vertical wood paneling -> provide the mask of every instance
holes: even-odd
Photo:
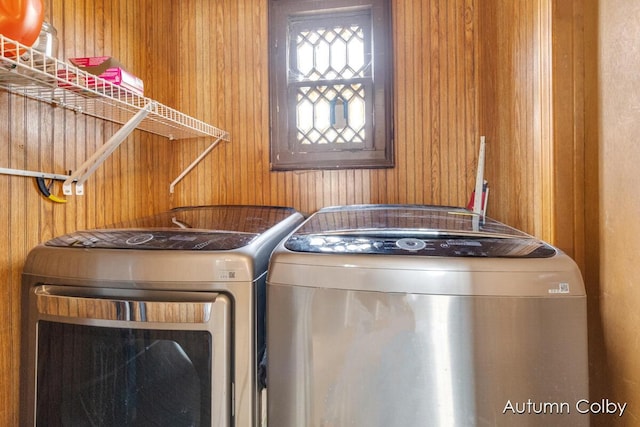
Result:
[[[197,15],[207,0],[190,0],[181,3],[179,15],[183,27],[197,25],[198,19],[208,19],[209,31],[198,38],[195,31],[188,30],[180,32],[180,78],[181,84],[179,108],[189,111],[195,105],[205,105],[200,117],[231,132],[232,142],[217,149],[201,163],[196,174],[189,175],[177,189],[173,204],[235,203],[285,204],[309,213],[332,204],[366,203],[433,203],[465,205],[473,185],[478,138],[476,41],[473,29],[476,13],[474,0],[434,0],[426,1],[406,0],[393,2],[395,86],[395,117],[396,167],[388,170],[270,172],[269,165],[268,61],[267,0],[223,0],[216,2],[215,16]],[[174,145],[174,172],[178,172],[186,160],[197,156],[200,146],[182,142]],[[199,69],[193,55],[208,57],[212,64],[208,70]],[[201,176],[215,182],[210,190],[202,185]],[[206,109],[213,99],[217,108]],[[197,88],[190,82],[198,81]]]
[[[603,295],[610,294],[619,295],[626,303],[637,304],[638,298],[631,298],[626,291],[619,292],[615,287],[607,289],[607,281],[616,284],[630,283],[635,280],[608,279],[608,274],[615,274],[616,269],[607,264],[605,251],[615,254],[616,250],[607,249],[601,230],[607,230],[608,226],[603,219],[607,217],[604,198],[604,194],[616,186],[614,179],[610,188],[600,187],[600,183],[604,181],[604,163],[600,159],[600,147],[607,143],[600,140],[603,131],[616,125],[604,124],[603,104],[599,102],[602,95],[608,92],[607,87],[615,87],[624,92],[613,74],[604,83],[600,79],[599,66],[607,68],[609,61],[600,56],[600,44],[606,44],[609,32],[616,28],[622,28],[619,20],[602,25],[608,21],[598,21],[601,10],[596,2],[583,2],[584,7],[585,85],[584,101],[585,161],[584,194],[585,198],[584,221],[585,225],[584,244],[575,246],[579,249],[584,247],[584,276],[587,287],[587,307],[589,319],[593,319],[589,325],[590,396],[612,396],[625,393],[626,387],[617,390],[609,384],[613,375],[619,378],[626,378],[629,371],[618,373],[613,366],[620,366],[619,361],[611,361],[608,356],[610,351],[605,342],[606,331],[617,330],[616,321],[621,318],[622,325],[628,322],[623,317],[629,314],[617,306],[609,316],[603,314]],[[637,330],[626,329],[631,336],[617,338],[622,342],[632,342],[637,336]],[[635,236],[628,228],[628,224],[621,222],[620,235]],[[620,200],[626,199],[624,195],[616,194],[610,200],[616,200],[612,205],[614,213]],[[627,266],[620,269],[627,278],[635,277],[634,273]],[[608,420],[602,416],[599,423],[592,419],[592,426],[604,426]],[[621,241],[621,245],[628,254],[630,242]],[[633,69],[627,61],[633,62],[633,58],[625,56],[626,69]],[[621,354],[632,354],[628,349],[623,347]],[[620,396],[621,400],[630,401],[629,396]],[[617,240],[617,236],[608,233],[613,241]],[[617,166],[616,162],[609,159],[609,164]],[[614,99],[618,95],[614,91],[611,95]],[[640,401],[640,396],[636,394],[635,401]],[[601,81],[605,87],[599,88]],[[631,38],[632,34],[624,36]],[[627,210],[629,205],[625,202]]]
[[[8,351],[0,351],[0,369],[7,384],[4,388],[8,391],[8,386],[17,384],[14,369],[14,352],[9,350],[14,350],[12,339],[14,333],[11,326],[16,320],[12,311],[14,304],[12,300],[12,288],[4,285],[0,291],[0,298],[3,303],[0,312],[0,346]],[[11,243],[12,239],[9,232],[11,224],[11,213],[9,209],[0,209],[0,237],[4,242],[0,248],[0,276],[11,284],[12,280],[12,248]],[[9,135],[10,125],[9,95],[0,92],[0,116],[8,118],[0,124],[0,131],[5,137],[0,140],[0,159],[10,159],[11,155]],[[0,422],[12,419],[12,415],[17,403],[13,393],[0,393]],[[10,191],[13,177],[5,176],[0,176],[0,188],[1,194],[11,195]]]
[[[490,205],[490,214],[495,217],[554,243],[576,258],[580,266],[584,267],[584,257],[576,248],[584,246],[584,110],[584,75],[582,10],[581,1],[526,0],[521,2],[501,1],[487,3],[479,15],[479,24],[481,47],[479,57],[481,78],[480,112],[481,133],[487,135],[487,175],[491,188],[491,199],[499,202]]]
[[[406,38],[407,27],[403,25],[399,25],[399,20],[398,16],[406,15],[406,2],[400,2],[396,5],[394,17],[395,31],[394,29],[394,41],[395,61],[407,64],[409,61],[407,58],[407,52],[402,43]],[[396,143],[395,150],[395,154],[396,162],[406,162],[406,144],[403,143],[407,134],[407,115],[396,115],[394,126]],[[410,71],[409,66],[395,69],[395,80],[396,84],[394,86],[396,102],[399,108],[407,109],[407,84],[402,84],[409,81],[408,74]],[[406,170],[401,170],[398,174],[399,179],[406,185]],[[398,196],[406,193],[406,187],[398,190]],[[400,196],[398,200],[403,199]]]
[[[544,113],[546,106],[535,103],[534,95],[542,90],[540,83],[532,78],[532,72],[541,73],[533,59],[539,56],[541,37],[533,26],[538,8],[536,0],[515,3],[507,1],[487,4],[480,16],[480,37],[483,41],[479,58],[482,87],[479,100],[482,113],[480,133],[487,135],[487,165],[486,174],[491,190],[489,212],[493,216],[536,235],[541,230],[536,230],[534,220],[539,213],[534,213],[535,195],[539,187],[543,185],[540,164],[534,156],[543,143],[548,144],[550,140],[542,141],[540,123],[532,118]]]
[[[584,70],[583,29],[582,24],[584,20],[581,2],[573,1],[569,2],[555,1],[553,18],[554,32],[553,58],[554,80],[555,86],[553,104],[554,117],[558,122],[572,125],[554,126],[554,158],[556,159],[554,172],[555,180],[555,193],[558,197],[554,201],[554,211],[558,224],[555,229],[554,239],[576,258],[580,264],[584,266],[584,246],[583,233],[576,233],[576,230],[584,230],[584,212],[585,200],[584,195],[585,163],[584,132]]]
[[[0,274],[3,280],[0,297],[0,426],[17,426],[20,353],[20,276],[27,253],[33,246],[54,236],[80,228],[92,227],[152,213],[169,207],[168,189],[170,172],[169,144],[165,139],[136,131],[96,172],[86,183],[84,196],[69,196],[67,204],[54,204],[40,196],[32,178],[0,175],[0,192],[6,201],[0,205]],[[134,73],[142,76],[150,92],[165,103],[175,100],[173,76],[156,72],[158,64],[166,64],[171,70],[173,57],[149,55],[149,51],[158,48],[158,54],[167,54],[160,47],[175,51],[174,34],[155,31],[159,28],[171,28],[174,17],[171,12],[172,1],[44,0],[46,19],[56,27],[60,41],[59,57],[63,59],[76,56],[111,55],[117,58]],[[117,130],[120,126],[0,91],[0,166],[63,173],[76,168]],[[151,28],[155,35],[150,44],[141,44],[142,36]],[[52,190],[61,196],[61,183],[55,183]],[[166,22],[153,22],[152,18],[166,20]]]

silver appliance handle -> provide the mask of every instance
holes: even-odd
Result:
[[[70,295],[65,292],[59,292],[56,286],[37,286],[34,291],[36,298],[36,306],[39,313],[46,315],[70,318],[165,323],[209,323],[216,294],[211,292],[201,296],[191,292],[188,300],[178,301],[155,301],[121,298],[107,298],[102,296]]]

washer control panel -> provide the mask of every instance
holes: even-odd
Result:
[[[543,258],[550,257],[556,254],[556,250],[542,241],[532,238],[467,237],[452,238],[386,237],[327,235],[308,235],[294,234],[284,243],[287,249],[297,252],[361,254],[408,255],[450,257],[503,257],[526,258]]]
[[[208,251],[236,249],[247,245],[258,235],[250,233],[212,232],[188,230],[157,230],[149,231],[132,229],[130,230],[96,230],[76,232],[55,238],[45,243],[48,246],[61,247],[123,249],[162,250],[201,250]]]

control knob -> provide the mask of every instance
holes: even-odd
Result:
[[[404,238],[396,241],[396,246],[403,250],[412,251],[418,251],[426,247],[426,243],[422,240],[414,238]]]

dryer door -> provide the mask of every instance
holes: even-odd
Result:
[[[28,393],[35,398],[35,414],[29,416],[28,425],[43,425],[80,426],[88,425],[227,426],[230,422],[231,407],[230,348],[230,301],[225,295],[216,293],[174,292],[148,292],[102,289],[98,296],[95,289],[43,285],[36,287],[31,297],[33,312],[37,313],[30,323],[34,338],[29,345],[36,387]]]

